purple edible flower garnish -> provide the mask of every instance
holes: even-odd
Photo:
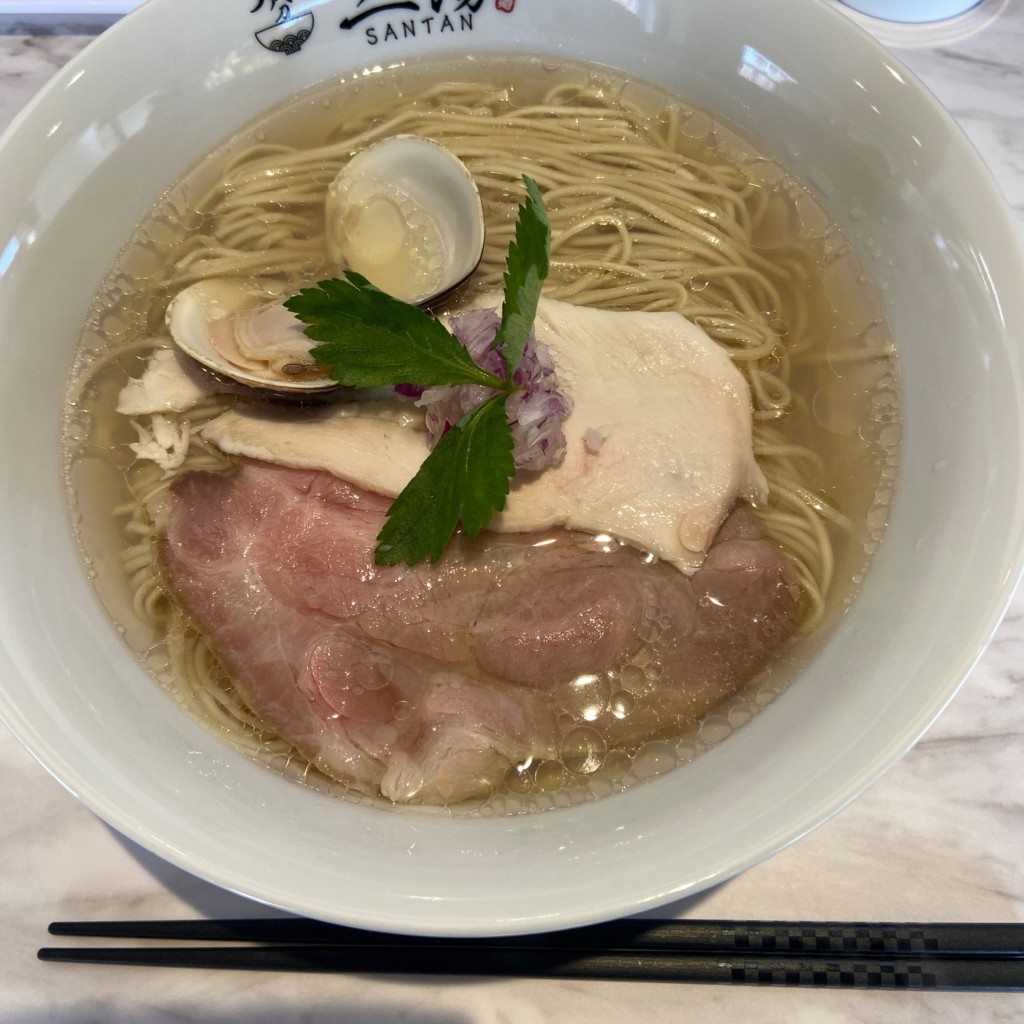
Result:
[[[559,389],[550,353],[532,330],[520,361],[513,375],[513,382],[521,389],[510,396],[505,405],[514,443],[513,456],[517,470],[541,470],[560,462],[567,447],[562,424],[572,411],[572,400]],[[495,393],[491,388],[469,384],[431,387],[423,391],[416,404],[426,410],[426,426],[434,443],[466,414]],[[491,347],[500,322],[498,314],[491,309],[474,309],[452,314],[449,323],[450,331],[464,346],[477,364],[494,375],[505,380],[505,363],[499,352]]]

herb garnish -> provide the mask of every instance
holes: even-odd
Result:
[[[492,346],[501,353],[506,369],[504,380],[478,366],[458,340],[430,315],[377,289],[361,275],[347,270],[344,279],[324,280],[287,300],[284,305],[307,325],[306,335],[319,343],[310,353],[332,378],[349,387],[362,388],[404,384],[425,386],[478,384],[498,392],[468,412],[441,439],[388,510],[386,522],[377,539],[376,564],[416,564],[426,558],[436,563],[460,521],[467,535],[474,538],[504,506],[514,471],[512,432],[504,409],[507,398],[518,390],[513,378],[531,331],[549,262],[550,226],[536,182],[524,175],[527,198],[520,208],[507,261],[501,321]]]

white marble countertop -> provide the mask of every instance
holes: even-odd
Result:
[[[359,1021],[369,1024],[432,1024],[661,1021],[731,1019],[798,1022],[957,1021],[1024,1021],[1024,995],[796,990],[601,982],[451,980],[259,974],[47,965],[34,958],[50,919],[252,916],[262,908],[167,865],[113,832],[46,774],[5,730],[0,728],[0,1019],[8,1024],[184,1024],[188,1022]],[[1024,594],[1018,596],[984,657],[938,723],[904,760],[855,803],[798,844],[714,890],[665,908],[664,917],[940,921],[1024,921],[1024,878],[1019,861],[1024,845],[1024,703],[1017,688],[1024,676]],[[960,26],[928,27],[899,32],[875,22],[874,30],[950,109],[985,158],[1019,220],[1024,222],[1024,7],[1018,0],[985,0]],[[0,23],[0,87],[1,129],[56,70],[90,41],[60,24]]]

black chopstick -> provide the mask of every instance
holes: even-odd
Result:
[[[502,938],[440,938],[418,939],[406,935],[369,931],[302,918],[244,918],[212,920],[53,922],[49,927],[50,934],[64,936],[205,941],[234,941],[359,946],[405,946],[418,943],[441,947],[466,945],[507,948],[512,946],[586,949],[598,951],[747,952],[812,955],[824,953],[962,955],[993,955],[1024,956],[1024,923],[895,923],[778,921],[662,920],[635,918],[553,932]]]
[[[395,948],[286,945],[282,946],[232,947],[40,949],[41,960],[81,963],[327,973],[385,974],[664,981],[731,984],[883,989],[1024,990],[1024,959],[1013,957],[935,957],[901,958],[838,956],[792,957],[729,954],[603,953],[567,949],[475,947],[443,948],[425,945]]]
[[[553,933],[498,939],[431,939],[370,932],[298,919],[53,923],[52,934],[242,942],[269,941],[272,945],[126,948],[72,947],[39,949],[40,960],[68,962],[305,972],[639,980],[791,986],[902,989],[1024,990],[1024,924],[887,924],[807,922],[622,921]]]

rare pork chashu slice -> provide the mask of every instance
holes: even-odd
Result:
[[[537,473],[521,472],[514,477],[505,509],[491,520],[490,529],[502,532],[536,532],[557,526],[611,535],[652,553],[690,575],[700,567],[713,537],[737,499],[763,500],[768,486],[752,455],[750,392],[746,382],[724,352],[698,327],[677,313],[609,312],[542,298],[536,322],[536,335],[550,350],[561,387],[573,401],[573,410],[564,426],[568,449],[561,465]],[[302,413],[240,408],[226,413],[204,428],[204,436],[225,451],[301,469],[323,469],[360,487],[392,498],[400,492],[429,452],[428,439],[419,416],[387,404],[364,402]]]
[[[786,556],[762,537],[754,514],[741,506],[725,520],[700,570],[687,577],[665,564],[645,565],[629,547],[609,547],[582,533],[480,535],[474,542],[457,536],[437,564],[377,566],[373,549],[390,501],[330,475],[243,460],[231,473],[185,472],[158,498],[159,558],[165,582],[226,669],[244,701],[272,732],[284,737],[324,772],[362,791],[398,803],[443,804],[488,795],[517,763],[562,757],[566,716],[598,734],[609,748],[631,749],[644,739],[677,734],[753,676],[791,634],[800,590]],[[608,671],[630,662],[660,666],[639,680],[616,674],[616,686],[628,686],[628,706],[613,701]]]

